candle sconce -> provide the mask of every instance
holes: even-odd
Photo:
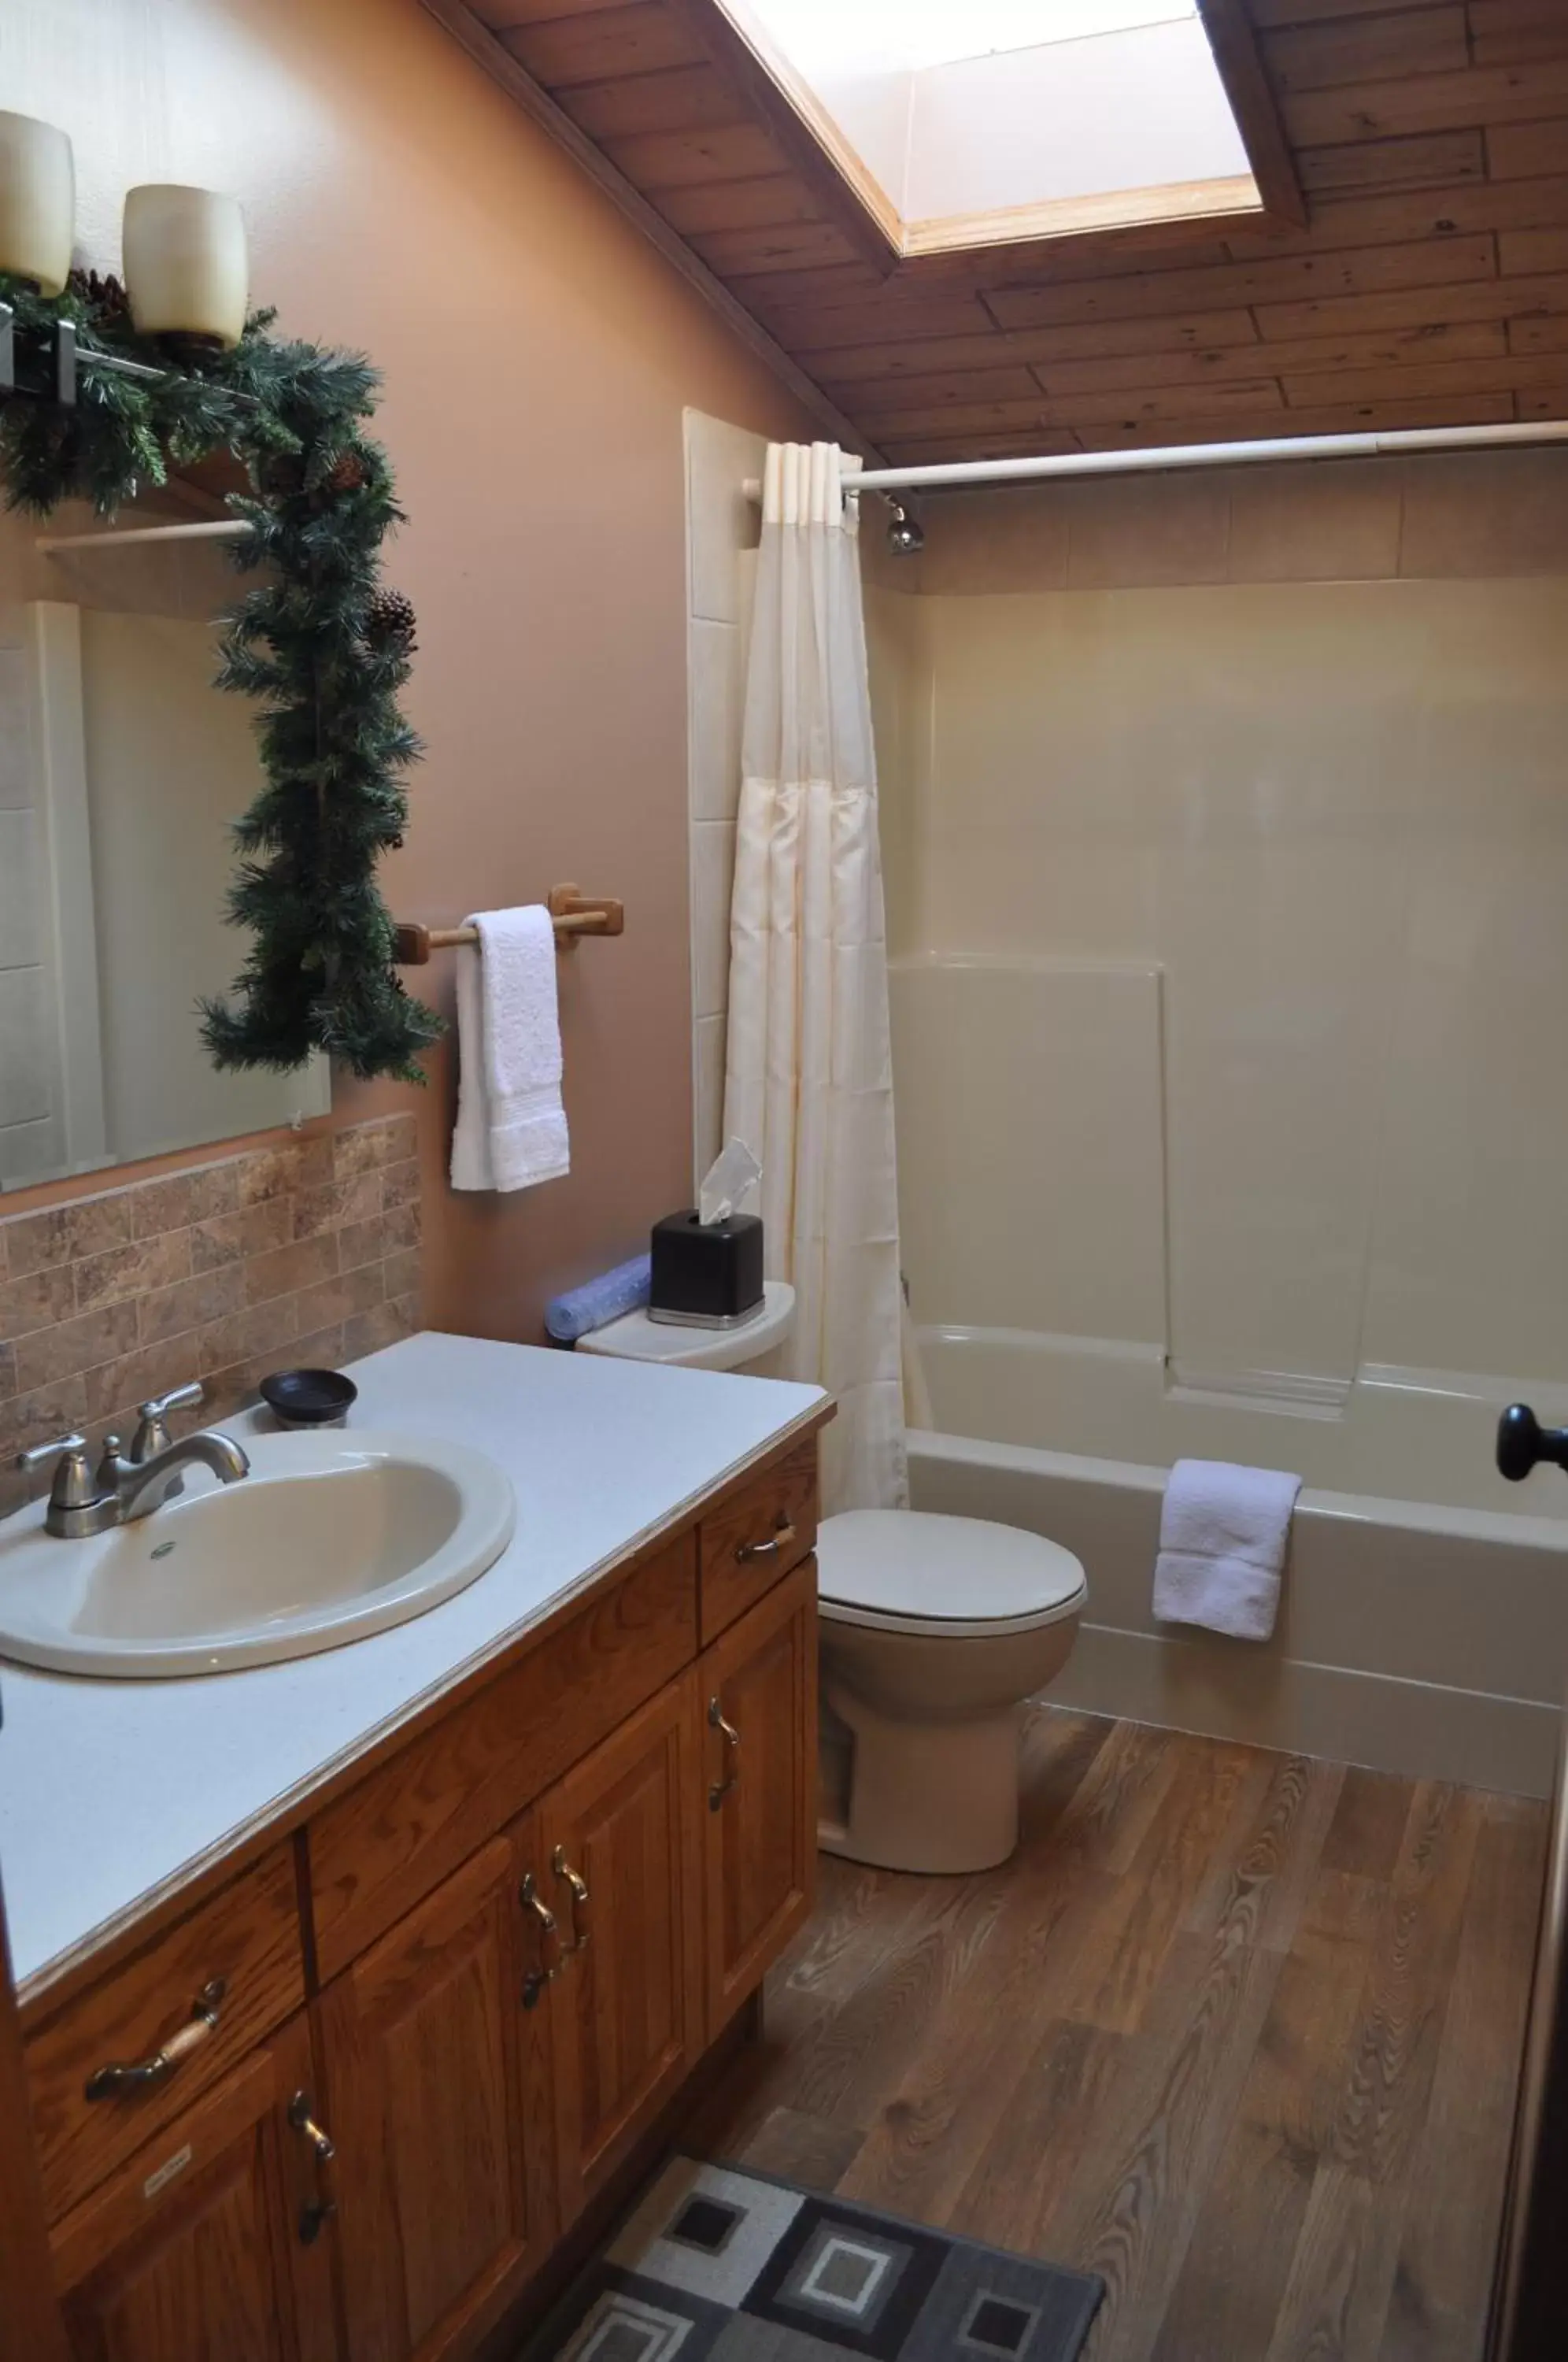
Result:
[[[18,323],[11,306],[0,302],[0,399],[18,395],[72,407],[76,402],[79,358],[74,326],[67,321],[55,321],[36,328]]]
[[[125,199],[123,237],[126,301],[138,333],[169,355],[171,367],[234,347],[243,333],[248,303],[246,239],[241,210],[233,196],[178,184],[152,183],[129,189]],[[0,274],[51,303],[65,292],[70,277],[74,219],[74,165],[70,139],[59,127],[0,109]],[[24,316],[28,307],[0,301],[0,399],[20,396],[69,408],[76,403],[83,370],[157,381],[165,372],[145,363],[82,346],[70,318]]]

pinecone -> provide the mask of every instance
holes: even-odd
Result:
[[[362,489],[367,481],[369,470],[363,458],[351,448],[341,453],[324,479],[324,488],[337,494],[348,494]]]
[[[367,644],[379,651],[412,656],[416,649],[414,609],[405,594],[389,588],[379,591],[367,606],[362,634]]]
[[[68,282],[69,291],[85,305],[94,329],[101,333],[129,329],[131,324],[128,298],[123,283],[113,274],[100,275],[96,270],[75,269],[71,271]]]

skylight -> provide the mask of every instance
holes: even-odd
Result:
[[[1257,207],[1259,197],[1195,0],[721,0],[900,250],[912,252]]]
[[[1196,0],[753,0],[750,14],[766,24],[797,69],[867,61],[912,70],[1054,42],[1102,35],[1197,16]]]

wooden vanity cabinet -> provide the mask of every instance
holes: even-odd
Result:
[[[815,1435],[722,1490],[697,1520],[645,1550],[474,1688],[275,1838],[256,1861],[23,2025],[62,2323],[73,2362],[468,2362],[522,2295],[580,2213],[634,2158],[810,1909],[816,1851]],[[184,2026],[176,2070],[105,2107],[84,2086],[102,2059],[156,2052]],[[192,2035],[190,1992],[222,1980],[216,2025]]]
[[[696,1667],[707,1769],[702,1824],[705,1852],[705,1974],[708,2039],[713,2039],[758,1984],[767,1966],[810,1915],[816,1858],[817,1718],[816,1566],[809,1559],[704,1651]]]
[[[701,1770],[695,1683],[690,1671],[645,1706],[552,1790],[540,1807],[542,1868],[560,1931],[559,1972],[540,2003],[552,2031],[561,2224],[566,2227],[672,2099],[703,2050]]]
[[[474,1856],[326,1989],[321,2001],[326,2118],[338,2151],[338,2216],[348,2348],[353,2362],[431,2362],[499,2312],[545,2259],[554,2236],[552,2059],[542,2025],[523,1999],[539,1956],[525,1927],[520,1888],[538,1859],[536,1814],[528,1813]]]
[[[326,1987],[321,2003],[327,2105],[340,2152],[339,2217],[350,2362],[427,2362],[470,2347],[657,2120],[809,1909],[814,1819],[814,1566],[808,1562],[591,1751],[542,1798]]]
[[[69,2350],[75,2362],[337,2362],[338,2349],[330,2242],[312,2228],[331,2194],[306,2133],[290,2119],[298,2095],[309,2105],[314,2084],[308,2026],[303,2014],[251,2055],[244,2065],[176,2117],[54,2230],[52,2254]]]

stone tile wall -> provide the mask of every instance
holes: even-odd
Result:
[[[420,1217],[414,1118],[403,1114],[325,1135],[248,1153],[0,1220],[0,1515],[21,1504],[28,1485],[12,1468],[17,1452],[72,1429],[85,1431],[96,1449],[106,1431],[132,1432],[139,1401],[200,1377],[206,1388],[204,1406],[182,1415],[176,1431],[230,1414],[249,1401],[267,1371],[293,1365],[335,1365],[410,1334],[418,1325]]]

